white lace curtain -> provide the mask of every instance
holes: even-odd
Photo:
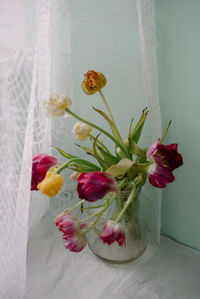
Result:
[[[94,7],[100,1],[85,1],[85,8],[79,1],[53,0],[34,0],[30,1],[20,0],[0,1],[0,8],[0,145],[0,258],[0,299],[22,299],[24,294],[26,279],[26,261],[28,237],[30,228],[39,222],[42,216],[47,212],[49,205],[49,199],[40,196],[39,192],[30,193],[31,168],[32,156],[37,153],[51,153],[50,143],[72,151],[71,131],[72,121],[66,126],[66,119],[50,120],[44,116],[42,101],[48,98],[51,92],[66,93],[72,97],[74,109],[79,107],[79,96],[74,87],[74,98],[72,92],[72,84],[73,80],[72,73],[79,71],[75,60],[71,61],[70,33],[72,42],[75,27],[86,24],[88,17],[91,25],[96,24],[106,23],[109,31],[116,26],[108,26],[120,22],[121,1],[116,1],[117,5],[110,20],[110,12],[106,9],[107,1],[102,1],[101,5],[104,5],[104,13],[92,10],[90,3]],[[154,16],[154,0],[126,0],[123,4],[123,12],[129,11],[129,5],[135,11],[137,30],[132,31],[138,35],[138,44],[140,48],[141,66],[143,74],[144,106],[148,106],[150,110],[149,119],[149,127],[146,131],[147,142],[151,142],[161,134],[161,127],[157,81],[156,46]],[[117,79],[114,73],[112,73],[113,64],[112,56],[116,54],[116,49],[109,48],[108,52],[104,52],[104,45],[102,40],[102,46],[97,50],[103,53],[102,65],[109,70],[110,78]],[[160,192],[152,191],[155,198],[155,209],[157,216],[155,226],[159,237]],[[67,183],[69,193],[73,194],[73,187]],[[69,18],[71,14],[71,27],[69,27]],[[81,69],[82,75],[88,69]],[[131,87],[132,82],[130,78],[128,83]],[[134,99],[134,107],[138,100]],[[93,68],[88,61],[88,67]],[[98,45],[98,31],[96,41]],[[131,18],[130,12],[127,17]]]

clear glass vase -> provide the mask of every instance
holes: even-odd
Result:
[[[91,251],[97,256],[105,261],[115,263],[123,263],[132,261],[136,259],[142,255],[147,247],[148,241],[148,237],[149,229],[146,224],[146,215],[143,214],[144,209],[143,205],[145,202],[141,200],[140,191],[137,192],[137,195],[124,214],[120,222],[123,226],[125,231],[125,242],[123,246],[119,246],[117,242],[115,242],[110,245],[105,244],[100,240],[99,236],[102,230],[105,223],[110,219],[116,219],[116,217],[120,212],[130,193],[129,191],[122,191],[116,194],[116,199],[114,203],[109,207],[101,218],[98,224],[95,229],[88,232],[87,237],[88,244]]]

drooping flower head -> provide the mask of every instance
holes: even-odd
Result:
[[[34,190],[38,191],[37,186],[44,178],[49,168],[57,164],[58,164],[58,160],[55,157],[47,155],[48,154],[36,154],[32,159],[32,175],[31,184],[31,188],[32,192]]]
[[[95,93],[101,89],[106,85],[106,79],[104,75],[102,73],[93,71],[94,70],[89,70],[84,76],[84,80],[82,83],[82,88],[85,93],[89,95],[91,95]]]
[[[75,233],[79,230],[80,226],[79,222],[78,221],[74,215],[70,214],[65,214],[58,217],[57,215],[55,222],[56,226],[58,226],[58,229],[62,232],[70,235]]]
[[[76,124],[75,122],[74,128],[73,126],[72,132],[76,137],[78,139],[82,141],[85,141],[88,137],[92,129],[91,126],[88,125],[82,122],[77,122]]]
[[[65,247],[66,248],[73,252],[80,252],[86,245],[86,239],[85,234],[81,233],[81,231],[79,231],[76,233],[71,235],[67,234],[65,234],[64,233],[63,238],[65,241],[64,245]]]
[[[53,174],[53,172],[47,172],[45,177],[40,184],[37,185],[37,188],[42,192],[40,193],[45,194],[49,196],[50,197],[55,196],[59,191],[64,182],[64,181],[61,175],[59,174]]]
[[[86,237],[84,231],[83,233],[83,228],[85,228],[87,224],[83,223],[81,224],[75,216],[71,214],[69,214],[69,210],[65,210],[57,216],[54,220],[55,225],[56,225],[61,232],[63,232],[63,238],[65,241],[64,246],[71,251],[76,252],[78,252],[82,250],[86,245]]]
[[[124,244],[125,240],[125,233],[123,227],[120,223],[116,223],[116,222],[112,220],[108,220],[110,221],[107,221],[103,228],[103,229],[100,235],[100,238],[103,242],[108,244],[109,245],[116,241],[120,247],[121,246]]]
[[[155,187],[161,188],[165,188],[168,183],[172,182],[175,178],[172,172],[174,170],[179,167],[183,164],[182,156],[177,152],[177,144],[171,144],[167,145],[159,144],[159,138],[155,143],[150,146],[147,152],[147,160],[148,160],[153,163],[148,167],[149,178],[149,182]]]
[[[77,181],[78,181],[77,190],[79,197],[79,198],[84,199],[91,202],[98,200],[102,198],[109,192],[117,192],[117,187],[114,179],[113,176],[107,173],[99,171],[95,171],[97,172],[88,172],[82,173],[78,176]]]
[[[61,95],[51,95],[50,99],[48,101],[44,101],[44,103],[46,110],[45,112],[47,117],[52,118],[61,116],[65,114],[65,109],[70,107],[72,103],[70,97]]]

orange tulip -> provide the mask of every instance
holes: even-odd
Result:
[[[91,95],[95,93],[101,89],[106,85],[106,79],[104,75],[102,73],[91,70],[92,71],[88,71],[84,76],[85,77],[84,81],[82,83],[82,88],[85,93],[89,95]]]

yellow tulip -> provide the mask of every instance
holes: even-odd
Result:
[[[39,189],[40,190],[42,194],[46,194],[50,197],[51,197],[57,194],[59,191],[64,182],[64,181],[61,175],[59,174],[53,174],[53,172],[47,172],[46,176],[45,177],[41,183],[37,185],[37,189]]]
[[[106,85],[106,79],[104,75],[102,73],[91,70],[92,71],[88,71],[84,76],[85,77],[84,81],[82,83],[82,88],[85,93],[89,95],[91,95],[95,93],[101,89]]]

